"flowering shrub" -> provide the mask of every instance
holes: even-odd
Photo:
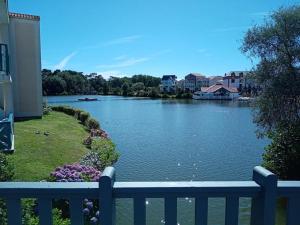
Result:
[[[89,166],[81,165],[77,163],[74,164],[66,165],[65,165],[61,167],[57,167],[54,172],[53,171],[50,175],[50,179],[51,181],[62,182],[73,182],[92,181],[99,181],[100,175],[101,177],[101,172],[93,167]]]
[[[89,148],[90,148],[93,140],[91,136],[88,136],[87,138],[83,140],[83,144],[87,146]]]
[[[91,151],[89,152],[82,158],[80,163],[81,163],[82,165],[89,166],[93,167],[99,170],[103,169],[103,167],[101,161],[101,160],[98,153],[96,152]]]
[[[91,137],[99,137],[103,138],[108,139],[108,135],[104,130],[100,129],[91,129],[91,133],[90,131]]]
[[[97,203],[99,202],[95,201],[91,201],[87,199],[84,199],[84,207],[83,212],[84,218],[86,223],[91,223],[89,224],[94,225],[98,224],[99,220],[99,216],[100,214],[98,208],[99,208]]]
[[[83,165],[93,167],[97,169],[98,170],[102,171],[106,168],[105,167],[113,165],[117,161],[119,157],[119,153],[116,151],[116,147],[114,143],[109,139],[97,138],[92,141],[91,147],[91,151],[89,152],[82,158],[80,163]]]

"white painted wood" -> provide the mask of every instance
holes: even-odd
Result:
[[[195,199],[195,225],[207,225],[208,213],[208,198],[206,197],[199,197]]]
[[[83,225],[83,201],[82,201],[83,199],[78,197],[74,197],[69,200],[70,208],[71,217],[70,215],[71,223],[73,225]]]
[[[52,225],[52,220],[53,222],[52,215],[52,199],[50,198],[42,198],[38,199],[38,206],[39,218],[40,224],[45,225]]]
[[[165,225],[177,225],[177,198],[175,197],[169,197],[165,198]]]
[[[292,197],[288,199],[287,214],[287,225],[299,225],[300,223],[300,197]]]
[[[134,225],[146,225],[146,203],[145,201],[146,199],[142,197],[136,197],[138,198],[134,198]]]
[[[251,225],[271,225],[275,224],[276,200],[277,202],[277,183],[278,179],[277,176],[264,168],[260,166],[256,166],[253,171],[253,179],[255,182],[263,187],[262,190],[258,196],[252,199],[251,214]]]
[[[8,225],[22,225],[22,216],[21,203],[20,199],[16,198],[8,198],[6,201],[7,210],[8,210],[7,214],[8,218]]]
[[[265,169],[260,167],[256,167],[253,176],[253,181],[231,181],[209,182],[114,182],[115,178],[115,173],[113,168],[107,168],[103,173],[99,182],[62,183],[40,182],[0,182],[0,198],[5,198],[7,201],[9,225],[21,225],[21,213],[20,198],[38,198],[41,221],[44,225],[51,225],[51,199],[70,199],[71,219],[74,225],[83,225],[82,204],[82,199],[86,198],[93,199],[99,199],[101,217],[100,215],[101,225],[115,225],[115,199],[120,198],[134,198],[134,217],[135,225],[144,225],[146,216],[145,198],[165,198],[165,220],[167,225],[177,225],[177,198],[186,197],[190,197],[195,198],[195,225],[207,225],[207,216],[208,198],[215,198],[219,197],[226,198],[226,224],[232,225],[237,224],[238,210],[238,199],[241,197],[253,197],[252,206],[251,225],[273,225],[274,221],[276,201],[277,197],[285,197],[289,199],[287,219],[288,225],[293,225],[298,224],[299,219],[300,181],[277,181],[277,177]]]
[[[239,206],[239,198],[237,197],[227,197],[226,199],[226,203],[225,220],[225,225],[238,225]]]
[[[115,172],[114,168],[110,167],[107,167],[103,172],[101,178],[100,176],[99,185],[99,209],[101,214],[100,219],[100,224],[103,225],[114,225],[115,223],[115,200],[113,197],[113,188],[115,177]]]

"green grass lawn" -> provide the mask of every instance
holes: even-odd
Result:
[[[35,119],[19,122],[15,122],[15,152],[11,156],[15,165],[15,174],[16,172],[15,180],[20,181],[39,181],[46,178],[50,173],[52,171],[58,166],[68,163],[78,162],[79,160],[87,151],[86,147],[82,143],[83,139],[87,137],[88,133],[84,126],[79,123],[76,119],[63,113],[52,111],[49,115],[45,115],[42,119]],[[44,132],[49,132],[48,136],[44,135]],[[35,133],[40,130],[40,135]]]

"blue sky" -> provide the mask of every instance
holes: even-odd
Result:
[[[10,11],[37,15],[41,16],[41,30],[42,60],[43,68],[56,69],[70,69],[87,73],[95,72],[102,73],[106,78],[111,75],[120,76],[138,74],[147,74],[158,76],[165,74],[175,74],[180,78],[191,72],[198,72],[208,76],[221,75],[231,70],[246,70],[252,67],[250,60],[243,55],[239,49],[243,37],[247,29],[255,24],[262,23],[264,18],[268,13],[277,9],[281,6],[295,5],[298,1],[292,0],[173,0],[39,0],[9,0]]]

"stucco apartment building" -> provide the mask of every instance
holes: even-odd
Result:
[[[244,88],[258,87],[255,81],[251,76],[252,75],[251,72],[247,71],[231,71],[227,73],[226,73],[224,77],[223,78],[223,82],[224,86],[229,87],[237,88],[240,91]]]
[[[8,12],[8,4],[7,0],[0,0],[0,51],[1,49],[0,59],[0,121],[12,112],[15,118],[38,117],[42,116],[42,92],[41,69],[40,32],[40,18],[37,16],[22,14]]]
[[[176,79],[177,79],[176,75],[163,75],[162,79],[161,80],[161,92],[166,92],[170,93],[171,92],[175,92],[176,88]]]
[[[191,73],[186,76],[185,75],[185,80],[184,87],[186,92],[194,92],[201,89],[201,87],[208,87],[209,85],[209,78],[207,78],[203,75],[198,73]]]

